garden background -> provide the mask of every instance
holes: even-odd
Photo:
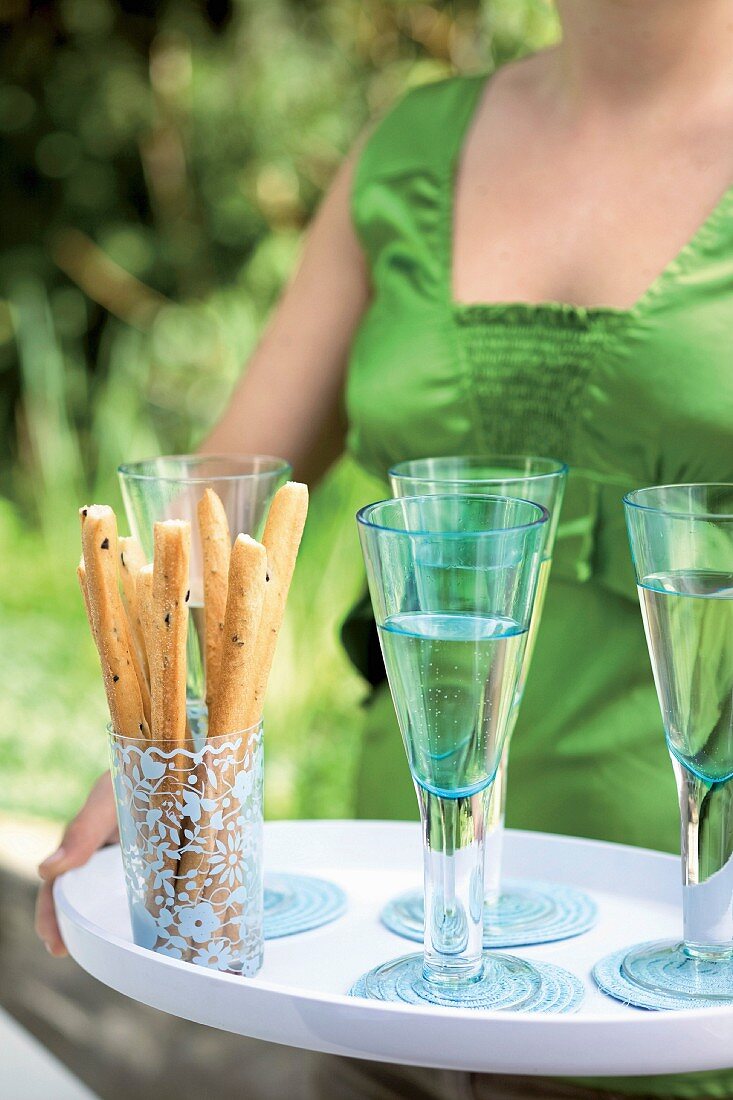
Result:
[[[557,22],[546,0],[497,0],[420,3],[397,0],[46,0],[0,0],[0,419],[0,809],[64,819],[79,806],[93,778],[106,766],[104,694],[74,575],[79,552],[77,508],[86,501],[110,502],[122,513],[115,473],[119,461],[194,449],[221,410],[297,257],[304,226],[353,138],[410,86],[461,72],[481,71],[554,39]],[[316,491],[266,709],[268,816],[349,816],[364,686],[339,650],[338,627],[363,581],[353,515],[356,508],[384,491],[344,459]]]

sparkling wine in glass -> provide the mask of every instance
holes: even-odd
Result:
[[[733,484],[701,484],[647,488],[630,493],[625,499],[626,515],[644,625],[665,732],[679,794],[683,872],[683,937],[681,942],[644,944],[630,950],[621,965],[624,976],[646,990],[696,1002],[733,1000],[733,657]]]

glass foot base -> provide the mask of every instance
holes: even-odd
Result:
[[[568,938],[581,934],[593,927],[597,916],[597,907],[588,895],[571,887],[551,883],[537,882],[507,881],[498,900],[484,902],[484,927],[483,946],[487,948],[524,946]],[[423,894],[419,891],[412,891],[399,896],[388,903],[381,915],[382,922],[394,933],[419,942],[423,940]]]
[[[347,901],[345,893],[335,884],[315,877],[291,874],[266,874],[264,881],[264,939],[274,939],[295,934],[316,928],[335,920],[345,912]]]
[[[686,955],[679,942],[650,942],[628,948],[603,958],[594,968],[593,976],[600,989],[607,994],[630,1005],[650,1009],[684,1009],[729,1004],[733,1005],[733,959],[699,960]]]
[[[479,979],[471,982],[457,981],[451,984],[433,983],[423,976],[423,953],[414,953],[382,964],[361,977],[350,989],[350,995],[378,1000],[419,1005],[432,1004],[438,1006],[498,1011],[565,1013],[576,1011],[583,997],[582,983],[567,970],[547,964],[532,964],[511,956],[493,954],[484,956],[484,971]]]

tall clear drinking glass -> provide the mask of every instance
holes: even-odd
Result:
[[[702,484],[653,487],[637,490],[623,499],[644,625],[667,741],[679,795],[683,876],[683,937],[681,941],[644,944],[629,951],[621,967],[625,977],[645,989],[683,999],[716,1001],[733,999],[733,484]]]
[[[372,601],[392,696],[418,798],[424,841],[424,952],[385,964],[366,977],[366,995],[390,1000],[395,991],[402,1000],[499,1008],[526,1008],[541,992],[543,974],[529,963],[506,955],[483,956],[483,884],[485,831],[490,787],[498,768],[521,677],[548,518],[547,509],[528,501],[497,496],[427,495],[379,502],[360,511],[357,519]]]
[[[132,534],[140,541],[149,561],[153,555],[153,527],[156,520],[183,519],[191,523],[190,608],[187,654],[187,694],[189,722],[194,736],[206,734],[203,564],[197,517],[198,503],[207,487],[213,489],[223,502],[232,538],[241,533],[261,538],[270,504],[276,492],[291,476],[291,467],[284,459],[266,455],[185,455],[160,457],[121,466],[119,472],[122,494]],[[264,910],[265,939],[302,931],[330,919],[339,912],[340,894],[332,884],[304,876],[281,874],[269,882],[265,877]]]
[[[531,940],[533,930],[548,929],[554,939],[562,935],[562,915],[558,911],[558,903],[550,892],[533,889],[530,884],[501,889],[501,873],[509,748],[537,636],[552,562],[552,555],[568,470],[567,465],[552,458],[522,455],[487,454],[472,456],[445,456],[401,462],[389,470],[391,487],[395,497],[441,493],[497,494],[525,498],[546,507],[549,515],[544,531],[538,587],[517,693],[517,705],[510,720],[503,753],[493,784],[485,849],[485,941],[487,946],[496,943],[506,946]],[[400,926],[415,933],[421,927],[423,916],[419,898],[408,894],[390,903]]]
[[[203,588],[203,565],[196,506],[208,487],[218,494],[226,511],[232,538],[242,532],[257,538],[261,535],[269,505],[277,489],[288,480],[291,470],[289,464],[280,458],[262,455],[221,456],[213,455],[184,455],[159,457],[120,466],[118,470],[122,494],[131,531],[141,544],[149,562],[153,559],[153,523],[167,519],[184,519],[191,523],[191,548],[190,571],[191,586],[187,667],[187,695],[192,712],[201,705],[205,695]]]

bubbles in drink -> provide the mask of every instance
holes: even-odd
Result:
[[[490,781],[496,769],[515,696],[526,632],[516,621],[499,616],[464,613],[412,612],[390,616],[379,631],[392,693],[413,777],[425,788],[444,797],[463,797],[479,791]]]
[[[706,781],[717,782],[733,777],[733,573],[694,570],[659,573],[645,577],[639,586],[641,608],[670,752],[683,764]]]

